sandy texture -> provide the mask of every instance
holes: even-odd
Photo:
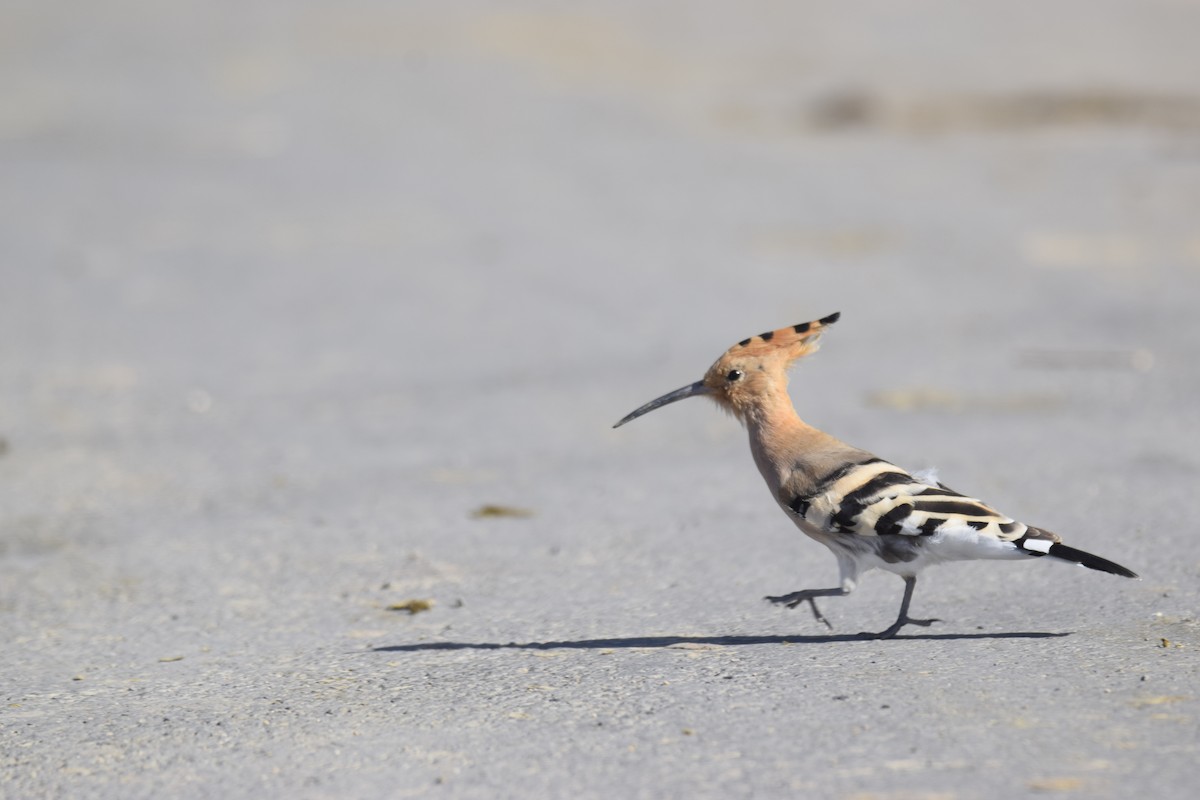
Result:
[[[870,798],[1193,797],[1200,745],[1199,556],[1193,511],[1200,471],[1200,5],[1164,0],[957,3],[411,2],[30,2],[0,8],[0,796],[16,798],[285,797]],[[852,639],[893,620],[902,583],[876,572],[853,597],[824,603],[835,632],[760,598],[835,582],[833,557],[793,529],[763,489],[737,424],[696,399],[610,430],[632,407],[693,380],[735,340],[841,310],[821,353],[796,371],[792,394],[805,419],[912,469],[939,466],[944,482],[1144,574],[1139,582],[1043,563],[966,564],[927,572],[912,611],[946,621],[886,643]]]

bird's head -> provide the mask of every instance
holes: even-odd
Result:
[[[691,396],[708,396],[745,423],[767,403],[786,396],[788,367],[797,360],[816,352],[824,329],[838,320],[840,313],[835,313],[821,319],[767,332],[744,340],[731,347],[712,365],[701,380],[657,398],[633,411],[613,426],[618,427],[652,410]]]

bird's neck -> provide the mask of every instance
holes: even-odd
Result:
[[[755,409],[756,413],[748,414],[746,420],[752,454],[761,474],[774,492],[787,480],[798,461],[803,461],[806,452],[819,445],[826,435],[801,420],[788,397],[784,396]]]

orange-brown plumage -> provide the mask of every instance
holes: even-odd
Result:
[[[787,390],[788,385],[787,370],[795,361],[816,352],[824,329],[838,320],[839,314],[834,314],[820,320],[774,330],[742,341],[728,349],[707,371],[702,381],[712,399],[745,423],[785,413],[793,408]]]

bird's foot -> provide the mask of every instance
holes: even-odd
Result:
[[[764,599],[774,604],[783,605],[789,608],[794,608],[806,600],[811,600],[811,594],[806,591],[797,591],[781,596],[766,596]]]
[[[766,600],[778,605],[783,605],[789,608],[794,608],[804,602],[808,602],[816,620],[824,624],[829,630],[833,630],[833,626],[820,611],[815,602],[815,594],[810,590],[803,590],[780,596],[766,596]]]
[[[915,625],[923,627],[927,627],[936,622],[942,622],[939,618],[919,619],[914,619],[906,616],[900,618],[887,629],[878,633],[866,632],[859,635],[866,639],[888,639],[893,637],[906,625]]]

